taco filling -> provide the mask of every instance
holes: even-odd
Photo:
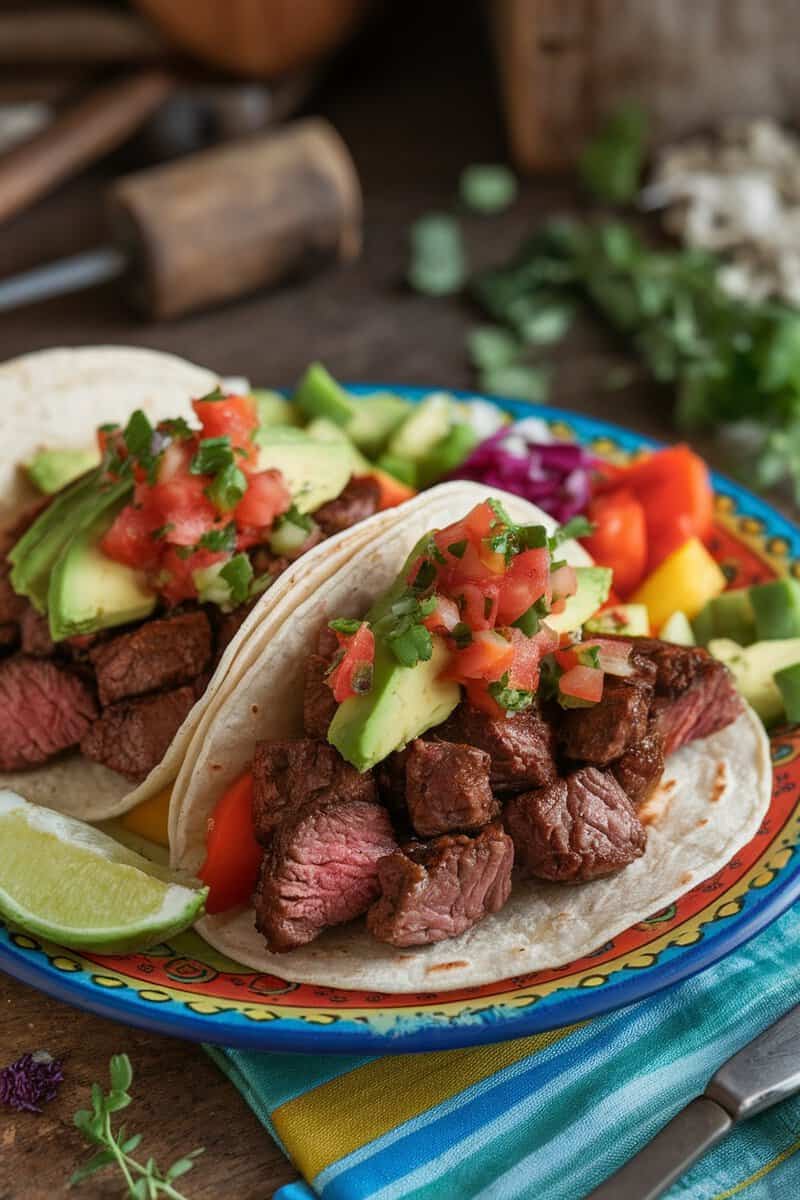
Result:
[[[643,637],[581,635],[582,626],[605,604],[611,585],[610,569],[570,565],[561,554],[564,541],[584,531],[580,519],[552,533],[542,524],[517,524],[497,499],[479,502],[463,519],[427,534],[416,544],[394,585],[359,618],[330,619],[304,659],[303,738],[256,742],[251,767],[221,797],[211,817],[201,878],[211,887],[207,910],[214,915],[254,900],[256,926],[271,952],[288,952],[311,942],[327,928],[364,916],[372,939],[404,949],[457,937],[502,908],[523,879],[579,886],[623,870],[644,855],[648,841],[647,806],[661,778],[668,755],[733,723],[744,711],[726,668],[703,650]]]
[[[351,476],[351,463],[341,445],[316,440],[296,429],[261,429],[256,398],[225,394],[218,389],[191,404],[196,420],[161,420],[154,424],[138,409],[125,425],[103,425],[98,431],[99,463],[56,491],[51,484],[58,454],[48,457],[50,497],[24,516],[4,535],[0,573],[0,686],[0,771],[16,771],[39,766],[72,749],[137,783],[159,764],[192,707],[204,692],[221,656],[262,594],[301,555],[325,539],[374,514],[380,506],[379,488],[372,478]],[[74,461],[64,464],[74,476]]]

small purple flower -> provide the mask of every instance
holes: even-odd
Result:
[[[41,1111],[41,1105],[54,1099],[63,1077],[62,1062],[45,1051],[24,1054],[13,1063],[0,1070],[0,1102],[17,1110],[37,1113]]]

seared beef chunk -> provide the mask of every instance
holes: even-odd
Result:
[[[417,739],[407,748],[406,771],[406,801],[414,831],[421,837],[430,837],[458,830],[477,831],[498,815],[499,806],[492,793],[489,781],[491,760],[487,753],[473,747],[444,742],[428,742]]]
[[[77,675],[49,661],[22,656],[17,656],[0,663],[0,770],[15,770],[42,764],[55,754],[77,745],[86,733],[97,712],[94,697]]]
[[[603,681],[603,694],[600,701],[588,707],[571,709],[564,712],[559,725],[559,741],[565,752],[572,759],[604,766],[620,757],[627,749],[645,736],[653,693],[652,685],[632,678],[621,678],[606,674]]]
[[[376,939],[401,947],[433,943],[461,934],[488,914],[501,910],[510,893],[514,852],[512,842],[498,823],[493,823],[475,837],[445,835],[427,843],[411,843],[378,863],[381,896],[367,914],[367,926]]]
[[[646,833],[627,796],[611,773],[587,766],[543,789],[525,793],[511,799],[504,810],[504,821],[514,843],[516,862],[527,876],[567,883],[583,882],[607,875],[630,863],[645,851]]]
[[[17,624],[21,619],[26,608],[27,602],[24,598],[17,595],[10,582],[10,564],[4,560],[0,562],[0,624]]]
[[[304,731],[309,737],[325,739],[337,707],[332,690],[326,683],[326,676],[338,648],[338,643],[335,633],[326,625],[319,634],[316,651],[307,657],[305,665],[304,688]]]
[[[633,804],[638,807],[648,798],[660,779],[664,769],[665,759],[662,737],[657,733],[651,732],[638,742],[631,746],[619,759],[612,764],[612,772]]]
[[[376,796],[374,780],[371,773],[362,774],[342,759],[334,747],[323,741],[303,739],[294,741],[256,743],[253,765],[254,790],[253,823],[257,839],[267,845],[275,827],[286,818],[290,818],[309,805],[342,800],[374,801]]]
[[[297,814],[281,823],[264,858],[255,898],[256,927],[264,936],[271,951],[282,952],[310,942],[328,926],[344,923],[362,915],[379,894],[378,862],[395,851],[396,845],[388,813],[381,805],[362,799],[342,798],[317,806],[306,806]]]
[[[187,683],[204,670],[210,661],[212,648],[210,623],[204,612],[198,610],[146,622],[131,632],[122,634],[93,648],[89,654],[95,670],[100,701],[105,706],[127,698]]]
[[[19,641],[20,635],[20,631],[17,623],[2,623],[0,626],[0,653],[6,652],[14,649]]]
[[[554,737],[552,729],[533,708],[509,717],[492,717],[463,701],[445,722],[434,731],[436,740],[448,741],[472,746],[489,753],[491,761],[491,786],[495,792],[503,793],[544,786],[557,776],[554,758]]]
[[[196,697],[191,686],[185,686],[177,689],[140,698],[121,701],[106,708],[81,739],[81,751],[88,758],[101,763],[135,782],[140,782],[163,758],[179,728],[193,706]]]
[[[376,481],[370,477],[352,477],[345,488],[337,498],[328,502],[313,513],[313,517],[326,536],[332,536],[371,516],[378,511],[380,500],[380,488]]]
[[[650,654],[657,667],[656,696],[651,713],[653,729],[662,736],[666,756],[693,740],[707,736],[725,727],[736,719],[743,710],[742,699],[736,691],[727,668],[704,650],[697,647],[683,647],[667,643],[653,642]]]
[[[50,635],[49,624],[47,616],[38,612],[32,605],[28,604],[23,611],[20,623],[22,649],[23,653],[42,658],[51,657],[55,650],[55,645]]]

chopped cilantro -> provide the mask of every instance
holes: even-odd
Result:
[[[188,423],[184,418],[173,418],[164,420],[158,423],[158,431],[167,434],[174,440],[185,440],[193,436],[194,432]]]
[[[434,611],[436,600],[434,596],[421,600],[412,589],[404,592],[393,601],[388,612],[373,625],[373,632],[384,641],[395,657],[403,666],[414,667],[419,660],[426,661],[432,657],[433,646],[431,634],[421,622]]]
[[[231,602],[235,605],[245,602],[248,598],[253,577],[253,568],[249,558],[245,553],[239,553],[232,558],[224,565],[219,573],[229,588]]]
[[[584,516],[580,515],[572,518],[563,525],[556,529],[549,541],[551,551],[555,549],[565,541],[570,539],[589,536],[594,530],[594,525]]]
[[[401,665],[408,667],[413,667],[420,661],[428,661],[432,657],[433,647],[432,638],[428,629],[424,625],[411,624],[405,631],[389,635],[386,639],[388,646]]]
[[[530,707],[534,699],[534,694],[531,690],[513,688],[509,686],[509,677],[506,671],[499,681],[491,682],[488,687],[489,693],[499,706],[507,712],[520,712]]]
[[[195,552],[195,546],[175,546],[175,552],[178,558],[182,560],[188,560]]]
[[[532,637],[539,632],[540,618],[538,607],[539,601],[532,605],[518,618],[512,623],[513,627],[519,628],[525,636]]]
[[[414,592],[424,592],[435,583],[437,576],[436,568],[432,562],[428,559],[423,559],[420,563],[412,585]]]
[[[228,512],[234,509],[245,494],[247,487],[247,480],[242,471],[231,462],[214,479],[205,491],[217,509],[223,512]]]
[[[175,528],[174,523],[166,523],[151,532],[150,537],[155,540],[160,540],[166,538],[167,534],[171,532]]]
[[[233,553],[236,547],[236,528],[235,523],[231,522],[223,527],[210,530],[201,536],[198,546],[213,552]]]
[[[356,619],[338,618],[329,622],[329,628],[335,632],[350,636],[358,632],[361,626],[362,622]]]
[[[579,161],[579,172],[584,184],[598,199],[614,204],[624,204],[633,201],[636,195],[646,152],[647,132],[647,118],[640,106],[628,103],[619,107],[607,117],[600,131],[584,148]]]
[[[473,635],[471,628],[465,622],[458,622],[452,630],[450,635],[458,649],[463,649],[472,643]]]
[[[214,402],[226,400],[226,395],[218,384],[212,391],[199,398],[198,402]]]
[[[153,428],[145,413],[141,410],[136,410],[131,416],[125,428],[123,436],[125,444],[130,455],[146,466],[145,460],[150,457],[150,451],[153,434]]]
[[[289,523],[310,534],[313,527],[313,523],[312,519],[309,515],[301,513],[293,502],[287,511],[276,518],[273,528],[275,529],[279,528],[285,523]]]
[[[190,464],[190,473],[197,475],[216,475],[235,463],[234,456],[229,435],[224,435],[201,440],[197,451]]]
[[[466,539],[450,544],[447,548],[448,553],[461,560],[465,552],[468,544]]]

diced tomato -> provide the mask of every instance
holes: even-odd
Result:
[[[257,459],[257,448],[251,438],[259,424],[255,402],[251,396],[241,396],[229,395],[220,400],[197,399],[192,402],[192,407],[202,426],[204,438],[228,436],[232,445],[246,451],[246,456],[237,456],[237,463],[244,468],[248,465],[254,465]]]
[[[377,468],[373,468],[369,473],[378,485],[380,490],[380,495],[378,509],[382,511],[397,506],[416,495],[415,489],[397,479],[388,473]]]
[[[362,622],[357,632],[351,635],[344,635],[337,633],[337,639],[344,650],[343,658],[327,679],[336,700],[339,704],[352,696],[363,694],[369,688],[364,686],[364,680],[371,684],[371,669],[374,663],[375,651],[374,635],[367,622]]]
[[[430,615],[424,618],[423,623],[431,632],[449,633],[461,619],[458,607],[455,602],[441,595],[435,595],[436,606]]]
[[[291,505],[291,495],[281,472],[275,468],[249,475],[247,490],[234,511],[234,519],[239,527],[248,527],[264,530],[270,528],[276,517],[288,510]]]
[[[595,526],[594,532],[582,542],[597,564],[613,568],[613,585],[620,595],[627,596],[633,591],[645,573],[648,555],[647,531],[644,507],[629,488],[620,488],[613,491],[596,495],[590,503],[587,514],[588,518]]]
[[[205,910],[209,913],[217,913],[248,902],[255,888],[264,850],[255,839],[252,814],[253,798],[253,774],[249,771],[233,783],[218,802],[208,822],[206,858],[198,873],[200,878],[210,888]]]
[[[580,664],[575,648],[571,644],[569,646],[555,650],[554,653],[554,658],[560,669],[564,672],[568,672]]]
[[[559,688],[563,695],[590,703],[596,703],[602,698],[603,688],[603,671],[596,668],[577,665],[568,670],[560,677]]]
[[[533,604],[543,596],[549,597],[548,590],[549,582],[549,551],[545,548],[525,550],[513,558],[502,580],[498,608],[498,624],[510,625],[526,612]]]
[[[514,658],[508,672],[509,676],[509,685],[513,688],[531,691],[536,691],[539,681],[541,652],[540,645],[535,637],[527,637],[521,630],[513,628],[508,630],[514,651]]]
[[[514,658],[514,648],[512,643],[493,630],[483,630],[475,634],[471,643],[463,649],[454,651],[450,664],[444,673],[445,677],[461,682],[469,679],[498,680],[512,665]]]
[[[217,521],[217,512],[205,492],[208,482],[206,476],[184,475],[171,478],[162,483],[158,483],[151,489],[148,507],[159,513],[162,527],[170,526],[166,535],[168,542],[181,546],[196,545],[204,533],[210,532]]]
[[[170,604],[176,604],[188,599],[197,599],[197,589],[193,577],[194,571],[208,567],[225,560],[228,556],[222,552],[214,552],[204,549],[197,550],[186,557],[182,557],[177,547],[167,546],[162,555],[156,580],[158,590]]]
[[[460,563],[463,574],[473,574],[464,563],[464,554],[449,551],[450,546],[460,547],[464,543],[472,547],[474,558],[479,561],[478,550],[484,538],[489,535],[492,525],[497,519],[488,502],[483,502],[475,507],[467,516],[434,534],[434,539],[438,548],[448,559],[448,563],[458,570]]]
[[[119,513],[103,537],[100,544],[102,552],[115,561],[143,570],[152,569],[157,565],[162,549],[162,543],[152,535],[158,527],[158,519],[154,520],[152,513],[143,508],[128,503]]]
[[[492,629],[496,623],[498,607],[499,583],[483,583],[479,585],[475,583],[465,582],[459,586],[459,598],[462,604],[462,619],[470,628],[473,632]]]

